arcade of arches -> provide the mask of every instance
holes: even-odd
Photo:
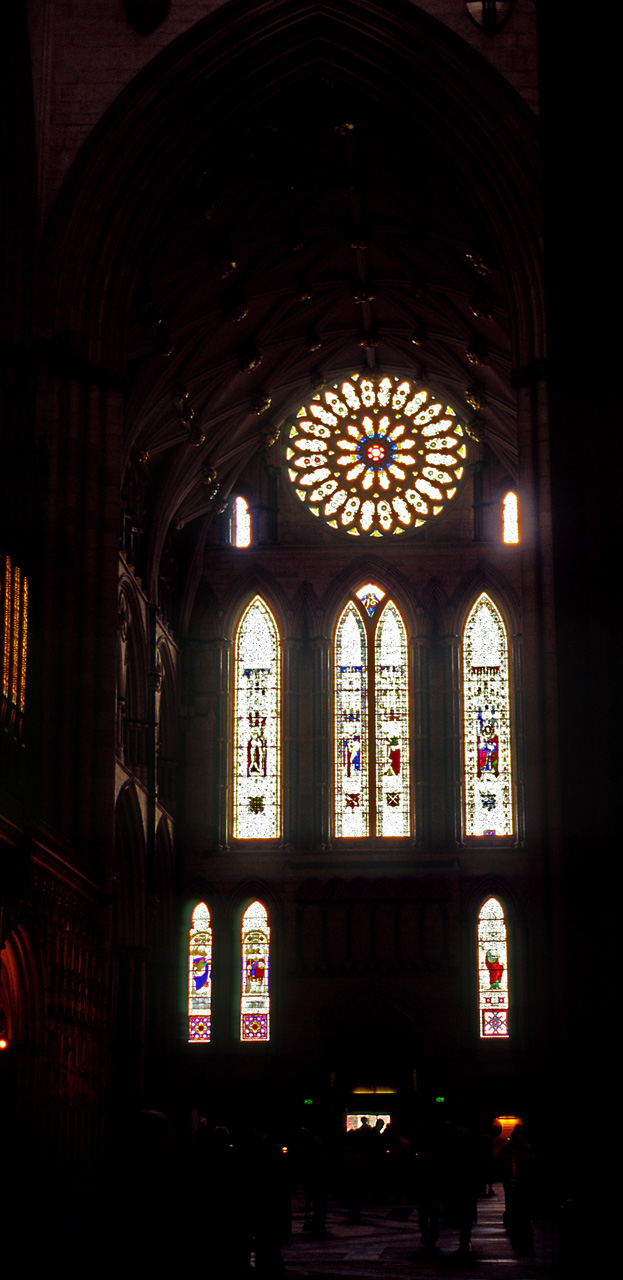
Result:
[[[515,0],[500,30],[484,33],[463,4],[374,0],[154,5],[150,31],[133,22],[134,5],[46,4],[10,6],[3,73],[13,129],[3,134],[6,286],[2,305],[6,436],[0,533],[2,604],[0,1068],[7,1079],[1,1124],[49,1168],[95,1181],[112,1125],[131,1109],[163,1110],[186,1136],[197,1112],[231,1123],[244,1107],[291,1120],[308,1097],[320,1116],[343,1116],[358,1085],[387,1086],[403,1120],[440,1093],[481,1113],[526,1115],[545,1146],[547,1078],[558,1080],[585,975],[575,949],[586,839],[603,822],[596,754],[582,756],[601,697],[598,587],[585,594],[583,622],[573,622],[594,542],[582,497],[596,464],[564,447],[586,424],[563,391],[563,304],[544,289],[541,159],[562,125],[554,109],[539,128],[538,42],[546,106],[554,101],[551,29],[532,0]],[[545,233],[562,213],[562,198],[546,183]],[[553,362],[546,364],[547,309],[554,332]]]

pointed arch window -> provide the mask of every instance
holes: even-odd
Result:
[[[482,593],[474,605],[467,619],[463,639],[464,772],[465,800],[465,835],[480,837],[513,835],[513,821],[508,646],[506,629],[498,609],[486,593]]]
[[[517,494],[512,491],[508,491],[505,495],[502,501],[502,543],[509,545],[514,545],[520,543],[519,500]]]
[[[241,975],[240,1037],[242,1042],[267,1042],[270,1038],[270,930],[267,911],[259,901],[255,901],[244,912],[241,929],[241,950],[242,954]]]
[[[509,999],[507,932],[503,908],[496,898],[490,896],[481,909],[478,920],[478,981],[480,1038],[509,1038],[508,1021]]]
[[[270,609],[257,595],[244,612],[236,633],[234,649],[235,694],[234,701],[234,742],[233,835],[240,839],[269,839],[279,837],[281,830],[281,652],[278,628]]]
[[[335,837],[360,839],[371,836],[401,838],[410,835],[408,643],[406,628],[397,606],[390,599],[383,605],[385,592],[374,584],[365,584],[346,605],[336,626],[334,652],[335,679],[334,729],[335,737]]]
[[[196,905],[192,914],[188,951],[188,1042],[209,1042],[211,1037],[212,960],[212,933],[210,913],[205,901]]]
[[[232,542],[235,547],[244,548],[251,546],[252,536],[252,525],[250,508],[245,498],[239,495],[234,499],[232,518]]]

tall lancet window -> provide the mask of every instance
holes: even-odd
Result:
[[[507,1038],[509,1034],[508,1025],[509,992],[508,981],[507,931],[502,907],[498,900],[492,897],[485,902],[480,912],[478,922],[478,974],[480,1038]]]
[[[242,963],[241,968],[241,996],[240,1037],[243,1042],[264,1042],[270,1040],[270,933],[267,911],[259,901],[255,901],[244,911],[241,930]]]
[[[398,609],[391,600],[382,605],[386,592],[370,583],[360,589],[344,609],[337,624],[335,641],[335,836],[343,838],[404,837],[410,834],[408,647],[406,629]]]
[[[252,536],[251,513],[247,502],[245,498],[241,496],[236,496],[233,507],[232,538],[234,546],[243,548],[251,545]]]
[[[511,545],[520,543],[519,499],[516,493],[512,491],[508,491],[504,497],[502,503],[502,539],[503,543]]]
[[[501,615],[487,594],[482,593],[469,614],[465,627],[463,644],[464,757],[465,799],[465,835],[479,837],[512,835],[513,829],[508,647],[506,631]]]
[[[188,959],[188,1042],[209,1042],[211,1037],[212,956],[212,935],[210,913],[205,903],[201,901],[193,910],[189,936]]]
[[[366,633],[362,618],[352,601],[343,612],[337,626],[335,644],[335,836],[361,838],[369,835],[368,729],[368,681]]]
[[[262,599],[257,595],[243,614],[236,634],[234,663],[235,673],[233,835],[241,839],[267,839],[279,837],[281,828],[281,738],[280,705],[281,666],[279,633],[274,617]]]

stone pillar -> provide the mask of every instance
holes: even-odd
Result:
[[[431,824],[431,761],[429,681],[429,660],[430,638],[424,634],[411,637],[412,705],[412,724],[413,728],[412,773],[414,801],[414,810],[412,828],[412,837],[418,846],[430,847],[432,837]]]
[[[121,384],[105,371],[84,366],[59,369],[47,367],[40,376],[38,411],[39,433],[46,438],[49,461],[49,495],[46,507],[45,628],[42,657],[42,796],[44,818],[76,846],[92,865],[108,866],[112,855],[113,836],[118,612],[118,558],[121,446],[124,405]]]
[[[321,848],[330,847],[333,824],[331,814],[334,787],[332,745],[333,685],[331,677],[332,644],[329,637],[319,636],[312,641],[313,659],[313,720],[312,729],[314,745],[313,784],[313,811],[309,818],[311,840]]]
[[[457,635],[447,635],[442,638],[444,679],[443,694],[444,774],[445,779],[444,828],[442,839],[444,844],[449,845],[461,843],[463,830],[462,813],[463,788],[462,769],[462,741],[463,735],[461,711],[461,638]]]

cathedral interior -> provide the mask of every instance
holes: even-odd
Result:
[[[439,1096],[484,1118],[521,1117],[565,1193],[578,1175],[563,1137],[573,1116],[586,1115],[595,1066],[589,1024],[605,1026],[605,992],[587,956],[612,944],[586,865],[611,845],[607,572],[602,553],[603,470],[588,332],[579,337],[590,288],[579,228],[590,211],[590,150],[568,52],[547,4],[448,4],[441,0],[144,0],[103,6],[35,0],[13,4],[3,18],[3,502],[0,516],[2,667],[0,739],[0,1061],[2,1145],[68,1185],[95,1185],[116,1125],[145,1108],[167,1115],[185,1142],[199,1122],[344,1123],[351,1112],[387,1113],[402,1125]],[[589,942],[586,916],[603,921]]]

